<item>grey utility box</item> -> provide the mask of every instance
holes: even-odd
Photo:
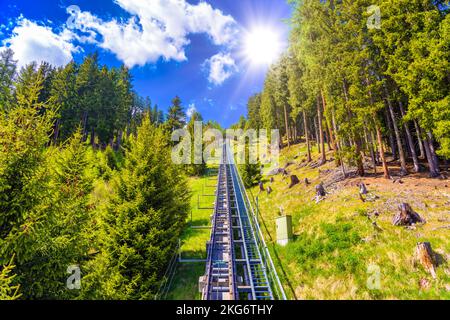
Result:
[[[277,241],[278,244],[284,246],[288,244],[289,242],[293,240],[292,220],[292,216],[288,215],[284,215],[286,216],[281,216],[276,219],[276,223]]]

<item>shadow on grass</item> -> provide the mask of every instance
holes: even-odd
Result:
[[[276,264],[278,265],[278,269],[281,270],[282,273],[287,285],[290,289],[295,300],[299,300],[298,299],[296,295],[295,290],[293,287],[292,283],[289,278],[281,262],[281,260],[276,250],[276,245],[272,244],[272,251],[274,255],[276,260]]]
[[[200,300],[201,296],[200,295],[198,283],[200,278],[205,272],[205,263],[178,263],[175,273],[174,281],[172,283],[167,296],[164,300]]]
[[[209,226],[210,224],[210,220],[208,219],[194,219],[191,221],[189,221],[189,227],[205,227],[205,228]]]

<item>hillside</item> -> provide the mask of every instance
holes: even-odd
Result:
[[[368,177],[360,178],[349,169],[349,178],[344,179],[340,169],[331,161],[315,169],[319,155],[314,153],[313,163],[306,164],[306,148],[302,144],[283,149],[281,153],[281,165],[287,164],[288,175],[297,175],[301,183],[289,189],[290,178],[276,175],[272,184],[267,176],[263,177],[266,188],[269,184],[274,191],[269,195],[256,187],[248,191],[253,204],[258,196],[260,221],[266,240],[270,248],[288,297],[292,299],[450,299],[450,239],[449,235],[450,215],[450,192],[448,180],[431,179],[425,174],[413,174],[400,178],[396,176],[396,163],[389,162],[393,175],[391,180],[384,179],[378,167],[379,175],[369,174],[374,170],[368,169]],[[413,259],[417,242],[430,242],[438,262],[436,280]],[[425,224],[406,228],[392,225],[392,219],[402,201],[407,203],[426,220]],[[275,219],[281,211],[292,216],[295,239],[284,248],[276,244]],[[380,289],[369,290],[367,283],[378,266],[380,271]],[[315,203],[315,188],[322,181],[328,194],[321,202]],[[373,200],[364,202],[360,199],[358,185],[361,181],[366,185]],[[307,186],[303,183],[306,177],[311,184]],[[327,158],[333,158],[330,152]]]

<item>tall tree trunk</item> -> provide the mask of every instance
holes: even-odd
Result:
[[[357,136],[355,143],[356,148],[357,164],[357,171],[358,175],[362,177],[363,176],[365,175],[365,171],[364,169],[362,152],[361,143],[361,139],[358,137]]]
[[[421,135],[420,127],[419,126],[416,120],[413,120],[416,132],[418,142],[420,153],[419,158],[421,159],[425,159],[426,156],[422,140]]]
[[[333,149],[331,145],[330,140],[328,126],[327,122],[325,120],[325,129],[324,131],[325,135],[325,139],[328,147],[328,151],[332,151]]]
[[[404,150],[402,145],[402,141],[399,129],[398,128],[397,122],[392,103],[390,99],[389,93],[386,87],[384,87],[385,94],[385,98],[387,103],[389,112],[391,117],[395,135],[399,154],[401,169],[401,175],[407,175],[408,173],[406,164],[406,160]]]
[[[427,137],[425,138],[423,142],[424,147],[426,154],[427,161],[429,166],[429,169],[430,177],[434,178],[439,176],[440,174],[439,170],[436,167],[433,161],[431,152]]]
[[[308,162],[310,162],[312,161],[311,154],[311,149],[309,136],[308,123],[306,113],[303,109],[304,128],[307,148],[307,158]]]
[[[121,129],[118,134],[117,140],[116,151],[120,150],[122,143],[123,136],[123,132]]]
[[[389,133],[389,143],[392,153],[392,155],[394,160],[398,159],[398,155],[397,148],[395,141],[395,138],[393,132],[394,131],[391,118],[389,114],[389,112],[387,108],[385,108],[385,115],[388,127]]]
[[[297,129],[297,124],[296,122],[293,128],[294,136],[294,143],[297,143],[297,136],[298,138]]]
[[[329,145],[331,143],[332,148],[331,149],[336,151],[338,150],[336,142],[334,136],[333,132],[333,128],[326,120],[326,124],[328,135],[329,140],[328,141]],[[325,96],[322,89],[321,93],[323,106],[324,106],[324,113],[325,113],[327,108],[327,104]]]
[[[284,115],[286,134],[287,138],[288,148],[290,148],[290,135],[289,122],[288,118],[289,120],[287,109],[286,103],[284,106]]]
[[[371,130],[370,132],[370,136],[372,143],[374,151],[375,157],[375,165],[378,165],[380,163],[380,159],[377,148],[376,149],[377,141],[376,136],[376,132],[375,132]]]
[[[56,145],[58,141],[60,132],[60,129],[61,119],[57,119],[55,125],[53,140],[53,144]]]
[[[390,175],[385,156],[385,153],[382,139],[382,135],[381,130],[378,124],[375,119],[375,124],[376,130],[380,156],[384,174],[384,178],[389,179],[390,179]]]
[[[314,122],[315,136],[315,140],[317,145],[318,151],[318,153],[321,153],[321,150],[319,140],[319,133],[317,121],[317,117],[314,117]]]
[[[406,135],[410,149],[411,156],[413,160],[414,168],[414,172],[416,172],[416,173],[420,171],[420,167],[419,162],[415,148],[414,142],[411,133],[407,122],[405,122],[404,125]],[[404,118],[405,117],[405,113],[404,109],[403,104],[400,100],[399,105],[402,117]]]
[[[87,132],[87,127],[88,113],[86,110],[83,114],[83,120],[82,118],[83,126],[83,142],[86,142],[88,133]]]
[[[373,143],[367,131],[366,125],[365,123],[364,129],[364,133],[367,146],[369,150],[370,155],[372,162],[374,170],[374,174],[378,173],[377,172],[377,167],[376,169],[377,164],[373,147]]]
[[[320,163],[322,164],[326,163],[326,155],[324,137],[322,123],[322,113],[320,105],[320,99],[318,96],[317,100],[317,104],[318,122],[319,136],[320,140],[321,150],[321,159]]]
[[[427,155],[428,162],[430,166],[430,176],[432,177],[436,177],[440,176],[439,162],[436,154],[433,142],[433,137],[431,132],[427,131],[426,134],[426,139],[424,142],[425,148]]]
[[[339,154],[339,150],[341,150],[341,142],[339,139],[338,134],[337,136],[338,131],[335,118],[335,113],[333,108],[331,111],[332,119],[332,123],[334,134],[335,135],[333,139],[335,145],[336,163],[337,166],[341,165],[342,160],[340,159]]]
[[[95,128],[92,128],[91,133],[91,138],[90,143],[94,149],[96,148],[95,137]]]

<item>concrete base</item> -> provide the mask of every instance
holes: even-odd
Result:
[[[288,239],[282,239],[280,240],[281,239],[277,240],[277,244],[282,245],[280,246],[285,246],[292,240]]]

